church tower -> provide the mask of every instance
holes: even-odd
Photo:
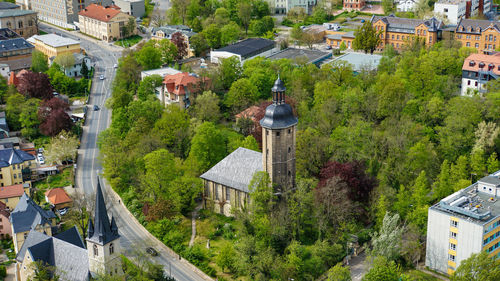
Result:
[[[296,127],[298,120],[293,114],[291,106],[285,102],[285,87],[279,76],[272,87],[273,103],[267,107],[264,118],[259,121],[262,128],[262,149],[263,165],[264,171],[268,173],[272,182],[276,192],[280,193],[289,190],[295,186],[295,156],[296,134]]]
[[[97,274],[108,274],[112,276],[123,274],[120,255],[121,254],[118,230],[115,219],[113,217],[110,224],[101,188],[100,182],[98,177],[97,182],[94,222],[89,217],[88,231],[87,240],[86,238],[89,263],[89,270],[93,277]]]

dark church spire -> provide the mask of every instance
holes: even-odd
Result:
[[[267,107],[264,118],[260,120],[260,123],[263,128],[272,129],[281,129],[290,127],[296,125],[298,121],[296,117],[293,114],[291,106],[285,102],[285,92],[286,88],[283,82],[278,75],[278,77],[273,86],[271,90],[273,95],[273,103]]]
[[[280,104],[285,103],[285,95],[286,88],[283,82],[280,78],[279,74],[278,73],[278,77],[274,84],[274,85],[271,90],[272,90],[273,94],[273,103],[276,104]]]
[[[90,222],[88,232],[89,236],[87,239],[98,244],[103,245],[119,237],[118,230],[116,224],[113,219],[113,228],[110,223],[108,215],[106,209],[105,201],[103,196],[99,178],[97,180],[96,198],[95,207],[94,223],[93,226]]]

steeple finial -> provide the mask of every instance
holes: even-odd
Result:
[[[286,88],[283,82],[280,78],[280,74],[278,72],[278,77],[274,84],[274,85],[271,90],[272,90],[273,94],[273,103],[276,104],[280,104],[285,103],[285,98],[284,93],[286,89]]]

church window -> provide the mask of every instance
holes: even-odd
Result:
[[[279,137],[280,136],[280,132],[278,132],[280,131],[276,132],[276,136]]]
[[[291,129],[288,129],[288,134],[291,134]]]
[[[93,252],[94,256],[98,256],[98,250],[97,245],[94,245],[93,248]]]
[[[288,147],[288,153],[292,152],[291,151],[291,147]]]
[[[230,188],[226,187],[226,201],[230,201]]]
[[[290,178],[291,174],[291,171],[288,171],[288,175]]]
[[[215,194],[216,200],[219,200],[219,187],[218,183],[215,187]]]
[[[112,242],[109,247],[109,251],[110,255],[114,253],[114,246]]]

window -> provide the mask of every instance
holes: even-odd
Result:
[[[458,227],[458,221],[452,220],[451,219],[450,224],[452,227]]]
[[[288,153],[292,152],[291,151],[291,147],[288,147]]]
[[[466,47],[470,47],[470,42],[466,42]]]
[[[392,35],[392,39],[394,40],[394,35]]]
[[[470,85],[470,80],[468,80],[467,83],[467,85]]]
[[[98,250],[97,245],[94,245],[93,248],[93,252],[94,256],[98,256]]]
[[[230,201],[230,188],[226,187],[226,201]]]
[[[475,85],[476,86],[478,86],[478,82],[476,80]]]
[[[456,258],[455,255],[449,254],[448,260],[449,258],[449,260],[454,262]]]
[[[450,231],[450,238],[456,239],[457,237],[457,233],[455,232]]]
[[[23,22],[22,21],[18,21],[18,28],[23,28]]]
[[[291,134],[291,129],[288,129],[288,134]]]
[[[26,239],[28,235],[28,233],[24,233],[24,239]]]
[[[423,30],[423,34],[425,37],[426,33],[426,30]]]
[[[219,192],[219,186],[221,185],[217,184],[216,183],[215,190],[215,196],[216,200],[219,200],[219,194],[218,190]]]
[[[109,251],[110,255],[114,253],[114,247],[113,243],[110,243],[109,247]]]
[[[266,135],[269,135],[269,130],[266,130]]]
[[[13,175],[14,179],[17,179],[17,174],[15,174]]]
[[[397,35],[397,40],[399,40],[399,35]]]
[[[448,11],[447,7],[446,9],[445,7],[444,12],[447,13]]]
[[[280,136],[280,132],[278,132],[280,131],[276,132],[276,136],[279,137]]]
[[[475,43],[475,48],[479,48],[479,43]]]
[[[489,35],[489,40],[487,41],[493,41],[493,35]]]

